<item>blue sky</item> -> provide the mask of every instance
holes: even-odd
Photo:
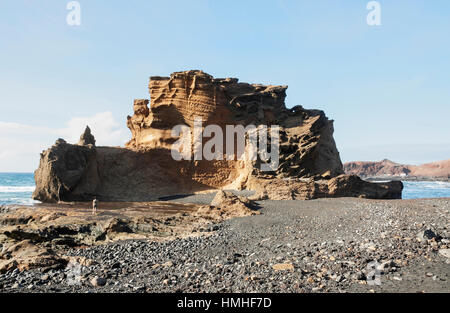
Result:
[[[335,138],[343,161],[391,159],[403,163],[419,163],[450,158],[450,2],[445,0],[424,1],[414,0],[381,1],[381,26],[369,26],[366,22],[368,1],[352,0],[304,1],[272,0],[221,1],[217,0],[174,1],[109,1],[81,0],[81,26],[69,26],[66,22],[68,0],[0,0],[0,171],[31,171],[37,168],[40,151],[62,136],[75,141],[87,122],[91,123],[99,144],[122,145],[131,137],[125,125],[126,115],[132,114],[133,98],[148,98],[148,77],[189,69],[201,69],[216,77],[238,77],[243,82],[288,85],[287,106],[300,105],[324,110],[328,117],[335,120]]]

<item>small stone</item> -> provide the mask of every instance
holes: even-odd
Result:
[[[120,268],[121,264],[120,262],[116,262],[110,267],[113,269]]]
[[[273,265],[272,268],[277,271],[283,271],[288,270],[292,271],[294,270],[294,266],[290,263],[278,263]]]
[[[101,277],[96,276],[92,279],[91,279],[90,283],[95,287],[102,286],[106,285],[106,279]]]
[[[440,255],[446,257],[446,258],[450,258],[450,249],[440,249],[439,252]]]
[[[255,281],[261,279],[259,277],[255,275],[251,275],[250,278],[251,281]]]
[[[211,231],[218,231],[220,229],[218,225],[214,225],[211,227]]]
[[[419,232],[416,236],[417,240],[423,242],[427,240],[436,239],[434,240],[439,240],[441,239],[432,229],[428,228],[428,229]]]
[[[358,272],[356,275],[356,279],[359,280],[366,280],[366,275],[362,272]]]

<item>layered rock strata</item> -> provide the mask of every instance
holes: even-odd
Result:
[[[84,263],[92,261],[75,259],[65,256],[68,247],[84,247],[116,241],[148,239],[154,241],[164,241],[178,238],[193,237],[212,232],[213,224],[228,218],[249,215],[249,209],[239,207],[240,202],[236,202],[232,196],[218,198],[214,206],[209,207],[199,205],[164,201],[165,202],[100,203],[98,214],[93,215],[91,211],[84,203],[56,204],[37,204],[33,207],[23,206],[4,206],[0,212],[0,274],[17,269],[21,271],[37,268],[47,270],[66,267],[69,262]]]
[[[127,118],[127,125],[131,131],[132,137],[125,148],[96,147],[89,130],[85,132],[78,145],[71,145],[60,139],[55,145],[41,154],[40,166],[35,174],[37,186],[33,198],[43,201],[89,201],[95,196],[104,201],[147,201],[164,197],[215,189],[250,189],[269,194],[272,185],[292,186],[290,180],[295,180],[296,199],[307,199],[332,196],[354,196],[370,198],[401,198],[402,183],[367,185],[352,177],[342,175],[344,171],[333,136],[333,121],[328,119],[322,111],[305,109],[299,105],[289,109],[284,104],[287,86],[267,86],[256,84],[240,83],[237,78],[216,79],[201,71],[174,72],[170,77],[151,77],[149,84],[151,100],[139,99],[134,101],[134,115]],[[227,133],[227,126],[255,127],[256,130],[277,128],[279,132],[279,163],[269,171],[263,169],[270,161],[259,156],[255,159],[239,158],[238,149],[239,137],[231,150],[215,150],[217,159],[196,158],[196,148],[205,146],[210,137],[202,137],[200,143],[193,141],[187,149],[188,158],[178,161],[172,157],[171,148],[181,136],[173,136],[173,126],[183,125],[195,135],[200,118],[200,132],[204,131],[206,126],[215,125],[221,130],[223,144],[236,135]],[[247,144],[244,151],[248,152],[249,134],[242,139]],[[265,144],[271,147],[271,141]]]

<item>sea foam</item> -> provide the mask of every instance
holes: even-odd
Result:
[[[35,190],[35,186],[0,186],[0,193],[17,193],[28,192],[32,192]]]

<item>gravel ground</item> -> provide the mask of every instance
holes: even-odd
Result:
[[[162,243],[133,240],[79,249],[69,250],[68,255],[87,257],[96,261],[95,265],[87,266],[71,264],[64,270],[10,272],[0,275],[0,291],[5,292],[297,292],[450,292],[450,213],[450,199],[398,200],[365,200],[349,198],[303,201],[260,201],[262,215],[230,219],[214,226],[211,232],[202,237],[179,239]],[[171,201],[208,203],[214,195],[197,195]]]

